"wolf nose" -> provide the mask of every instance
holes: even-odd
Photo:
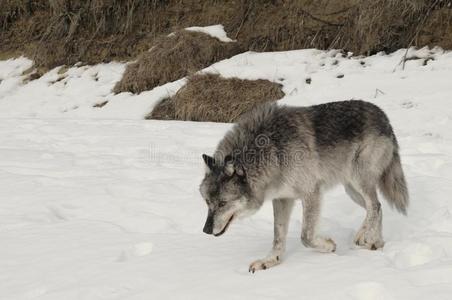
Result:
[[[203,232],[207,234],[211,234],[213,233],[213,229],[210,227],[204,226],[203,231]]]
[[[208,234],[212,234],[213,232],[213,217],[214,213],[213,212],[209,210],[207,219],[204,226],[203,231],[204,233]]]

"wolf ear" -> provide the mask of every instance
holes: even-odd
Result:
[[[206,165],[209,170],[213,170],[213,169],[215,162],[214,158],[205,154],[203,154],[202,157]]]
[[[224,160],[224,171],[226,175],[230,176],[234,175],[234,173],[241,177],[245,178],[245,172],[243,167],[239,162],[235,161],[231,155],[227,155]]]
[[[224,171],[226,175],[231,176],[234,174],[235,170],[234,162],[231,155],[227,155],[224,160]]]

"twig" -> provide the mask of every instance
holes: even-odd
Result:
[[[378,93],[380,93],[384,95],[385,93],[381,90],[377,88],[375,91],[375,93],[374,97],[375,99],[378,95]]]
[[[241,24],[240,24],[238,29],[235,35],[234,39],[236,40],[244,24],[248,17],[249,13],[251,9],[251,7],[250,9],[251,3],[246,9],[245,13],[242,19]]]
[[[352,6],[339,10],[334,12],[324,14],[321,16],[329,16],[343,13],[355,7],[356,7],[356,5],[352,5]]]
[[[323,20],[317,17],[312,15],[312,14],[308,12],[303,9],[300,9],[302,13],[316,21],[326,24],[330,26],[342,27],[345,24],[340,24],[332,23],[328,21]]]

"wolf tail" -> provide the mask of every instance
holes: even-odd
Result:
[[[396,149],[394,151],[393,157],[390,163],[381,176],[379,183],[379,187],[382,193],[387,200],[391,207],[395,207],[399,212],[405,215],[407,214],[407,208],[409,204],[409,197],[406,183],[405,178],[403,171],[399,154],[396,145]]]

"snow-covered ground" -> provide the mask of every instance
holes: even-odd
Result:
[[[306,105],[353,98],[370,101],[385,109],[400,140],[403,164],[409,185],[411,203],[408,218],[392,212],[383,201],[385,247],[375,252],[353,247],[352,240],[364,217],[364,211],[356,205],[338,188],[326,194],[320,231],[336,240],[338,248],[335,254],[323,254],[304,247],[300,244],[301,205],[293,212],[285,261],[280,266],[253,274],[248,273],[248,263],[265,255],[271,246],[273,234],[272,211],[269,204],[251,218],[235,222],[224,236],[217,238],[203,234],[202,229],[207,211],[197,189],[203,175],[200,154],[211,153],[231,124],[141,120],[159,99],[175,93],[186,81],[180,80],[137,95],[125,93],[114,95],[110,91],[125,69],[125,64],[115,63],[70,68],[66,71],[52,70],[41,78],[24,84],[22,72],[32,65],[26,58],[0,62],[0,299],[352,299],[452,299],[452,52],[422,49],[408,52],[406,65],[400,63],[405,51],[367,57],[345,57],[338,51],[303,50],[273,53],[245,53],[211,66],[204,71],[243,78],[264,78],[282,83],[287,96],[280,102],[293,105]]]

